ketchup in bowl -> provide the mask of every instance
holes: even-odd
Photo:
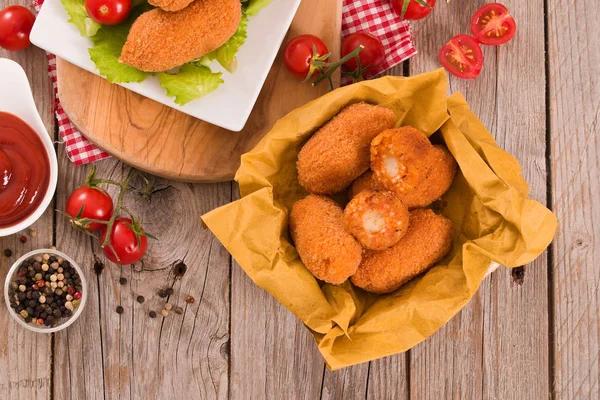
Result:
[[[4,112],[0,112],[0,229],[12,226],[26,219],[36,210],[42,201],[48,189],[50,176],[50,162],[43,143],[36,132],[26,123],[14,115]]]

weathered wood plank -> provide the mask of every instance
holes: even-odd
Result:
[[[490,279],[490,293],[484,304],[484,341],[483,345],[484,371],[483,398],[509,398],[518,393],[519,398],[547,398],[551,383],[549,379],[550,371],[548,318],[549,306],[547,269],[549,264],[546,251],[539,258],[525,268],[522,276],[515,270],[512,274],[503,268]],[[503,1],[518,23],[518,33],[508,45],[492,48],[489,55],[497,59],[496,112],[495,137],[499,145],[517,158],[523,170],[523,176],[530,186],[530,196],[545,205],[547,200],[546,119],[545,46],[543,39],[545,21],[543,0],[524,2],[516,0]]]
[[[300,321],[267,292],[257,287],[238,264],[233,260],[231,272],[231,332],[230,399],[315,399],[320,397],[325,365],[312,336]],[[234,182],[233,199],[239,199],[239,188]]]
[[[559,221],[559,230],[553,247],[554,331],[555,378],[554,392],[556,399],[600,399],[600,276],[598,265],[600,254],[600,151],[600,85],[597,78],[600,73],[600,26],[598,22],[600,4],[596,2],[573,0],[567,5],[560,1],[550,0],[548,4],[550,117],[552,156],[553,207]]]
[[[198,216],[231,200],[230,183],[214,185],[190,185],[157,180],[155,186],[165,188],[154,193],[150,201],[137,199],[133,194],[126,196],[126,206],[144,220],[144,227],[161,240],[150,242],[149,251],[143,262],[133,266],[116,266],[104,258],[97,242],[73,230],[63,218],[57,220],[58,247],[66,251],[82,263],[90,282],[90,299],[85,311],[77,322],[65,332],[55,335],[55,398],[109,398],[132,399],[155,398],[190,398],[225,399],[228,391],[229,289],[229,255],[210,233],[202,228]],[[83,180],[87,168],[74,168],[62,154],[60,169],[63,180],[57,206],[62,210],[68,194]],[[128,169],[115,159],[98,163],[98,176],[121,181]],[[167,300],[157,297],[157,291],[171,286],[175,292],[167,301],[184,309],[183,316],[172,312],[164,320],[159,314]],[[182,279],[174,279],[173,266],[177,260],[184,260],[189,269]],[[95,253],[106,265],[101,275],[96,276],[92,270]],[[197,301],[188,305],[184,299],[191,294]],[[138,178],[133,181],[133,187],[141,187],[144,183]],[[152,320],[147,313],[153,309],[159,316]],[[114,311],[119,304],[126,310],[120,315]],[[140,294],[146,299],[142,305],[135,300]],[[121,277],[128,279],[125,285],[118,284]]]
[[[344,399],[365,399],[367,396],[367,382],[369,374],[369,362],[361,364],[335,371],[325,370],[321,399],[325,400]]]
[[[411,351],[411,398],[508,398],[516,393],[525,398],[542,398],[547,396],[549,364],[548,353],[546,256],[542,256],[527,269],[526,277],[522,286],[514,284],[510,271],[501,268],[492,278],[485,281],[473,300],[462,312],[428,340]],[[546,183],[545,152],[545,119],[544,44],[542,39],[544,30],[543,1],[526,3],[510,1],[504,2],[521,23],[516,38],[508,45],[501,47],[484,47],[485,62],[482,74],[475,81],[465,81],[450,76],[450,92],[462,91],[473,110],[495,136],[501,146],[518,157],[524,170],[524,175],[531,185],[531,196],[545,203]],[[440,65],[437,56],[439,49],[454,35],[467,31],[471,16],[485,1],[481,0],[467,3],[440,3],[432,16],[426,19],[416,28],[418,45],[421,53],[411,61],[411,74],[427,71]]]
[[[51,335],[42,335],[27,331],[12,320],[4,305],[0,309],[0,378],[0,398],[5,399],[21,398],[34,399],[45,399],[50,396],[51,384]],[[24,69],[32,86],[35,103],[49,134],[54,137],[53,99],[50,94],[50,81],[46,73],[47,63],[44,52],[31,46],[23,52],[11,52],[0,49],[0,58],[10,58],[19,63]],[[31,228],[37,232],[37,237],[30,238],[27,231],[0,239],[0,252],[10,248],[14,254],[8,258],[0,253],[0,275],[4,279],[8,270],[17,259],[26,252],[39,248],[52,246],[53,236],[53,214],[51,205],[47,211]],[[21,0],[14,1],[0,0],[0,9],[13,4],[31,5],[29,1]],[[27,235],[29,241],[23,245],[18,239],[23,234]]]
[[[396,355],[373,361],[370,364],[368,385],[366,398],[376,400],[384,399],[387,400],[403,400],[409,398],[409,392],[408,377],[409,370],[407,367],[407,357],[409,357],[410,351],[409,352]]]

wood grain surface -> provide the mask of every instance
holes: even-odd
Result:
[[[105,149],[112,155],[137,168],[167,178],[189,182],[214,182],[231,180],[240,164],[240,156],[255,146],[277,120],[292,110],[329,91],[326,81],[315,89],[308,85],[298,85],[298,79],[286,71],[283,61],[283,45],[245,127],[241,132],[232,132],[199,120],[122,88],[62,60],[57,60],[58,87],[62,105],[71,120],[88,139]],[[334,58],[339,56],[341,23],[341,0],[323,2],[319,0],[304,0],[300,6],[284,42],[304,32],[311,32],[321,37],[331,50]],[[334,83],[339,86],[339,73],[334,76]]]
[[[600,269],[597,264],[600,254],[600,108],[600,84],[597,78],[600,73],[600,26],[598,22],[600,7],[598,2],[575,1],[567,8],[560,1],[548,0],[549,96],[551,155],[552,203],[559,222],[559,232],[553,246],[552,291],[553,310],[552,347],[554,358],[554,393],[556,398],[573,399],[600,399]]]
[[[0,315],[0,399],[10,399],[25,398],[34,400],[49,398],[52,384],[52,355],[51,346],[52,340],[49,335],[40,335],[25,330],[14,321],[5,308],[3,294]],[[21,52],[9,52],[0,48],[0,58],[7,58],[15,60],[24,68],[33,90],[34,99],[42,120],[51,137],[55,138],[55,123],[52,111],[54,101],[51,97],[51,82],[44,71],[46,63],[45,54],[34,47]],[[8,237],[0,238],[0,249],[11,249],[13,254],[10,258],[0,254],[0,275],[3,284],[8,270],[21,255],[34,249],[48,247],[53,244],[53,205],[31,228],[38,234],[35,238],[30,237],[28,230]],[[18,4],[29,5],[26,0],[10,1],[10,4]],[[4,0],[0,0],[0,10],[9,4]],[[27,237],[27,243],[21,243],[20,238],[24,233]]]
[[[240,197],[235,184],[185,184],[151,177],[159,189],[150,201],[137,199],[133,192],[126,199],[127,206],[141,216],[147,229],[159,238],[142,264],[121,268],[109,263],[98,277],[93,273],[94,254],[106,262],[95,241],[72,230],[61,216],[49,210],[34,226],[38,236],[21,245],[18,235],[0,239],[0,250],[11,248],[14,253],[9,259],[0,254],[0,270],[4,273],[23,252],[54,243],[81,263],[90,283],[90,299],[80,319],[64,332],[46,336],[29,334],[12,321],[3,305],[0,317],[0,399],[416,399],[599,399],[600,277],[597,265],[600,231],[600,131],[598,127],[600,90],[596,77],[600,74],[599,29],[594,17],[600,14],[600,5],[574,0],[567,6],[558,0],[506,1],[520,28],[513,42],[502,47],[484,47],[485,63],[481,77],[471,82],[450,77],[450,92],[460,90],[502,147],[518,157],[534,198],[553,207],[561,225],[551,251],[523,269],[498,269],[484,283],[470,304],[432,337],[405,353],[334,372],[327,370],[308,330],[264,290],[257,288],[210,233],[202,228],[198,215]],[[488,0],[461,1],[439,2],[432,16],[412,26],[419,55],[388,73],[396,75],[422,73],[438,66],[437,51],[453,35],[467,32],[471,13]],[[32,48],[22,53],[0,52],[24,65],[33,86],[37,104],[51,133],[54,125],[43,51]],[[83,179],[89,167],[74,168],[59,145],[59,185],[54,208],[62,209],[70,191]],[[175,289],[169,301],[184,308],[184,314],[152,319],[147,316],[150,310],[160,311],[165,301],[155,293],[166,286]],[[97,163],[100,177],[120,178],[129,168],[115,159]],[[183,259],[190,269],[182,279],[173,278],[172,264]],[[188,293],[196,297],[193,306],[182,302]],[[114,311],[119,304],[126,310],[120,315]],[[146,299],[142,305],[135,300],[141,294]],[[128,279],[125,285],[118,284],[121,277]],[[142,185],[139,176],[132,186]]]

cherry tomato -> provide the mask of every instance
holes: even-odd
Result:
[[[114,253],[110,246],[104,246],[103,251],[107,258],[113,262],[120,265],[133,264],[141,260],[147,249],[147,238],[140,227],[136,235],[135,229],[132,229],[133,223],[131,219],[127,218],[119,218],[115,220],[109,242],[114,249]],[[106,227],[102,232],[99,242],[103,243],[107,234]]]
[[[107,221],[111,218],[114,209],[112,200],[108,193],[99,188],[87,186],[81,186],[71,193],[66,204],[66,213],[73,218],[77,218],[82,209],[81,218],[86,218]],[[106,225],[96,222],[92,222],[82,228],[91,231],[96,231],[101,229]]]
[[[132,0],[85,0],[86,9],[89,16],[98,23],[106,25],[115,25],[124,21],[128,16],[132,7]]]
[[[316,49],[316,53],[318,57],[326,56],[329,52],[327,47],[320,38],[309,34],[304,34],[292,39],[287,45],[284,51],[284,62],[288,70],[293,74],[301,78],[308,78],[311,68],[311,62],[313,58],[313,45]],[[318,71],[312,71],[311,76],[317,75]],[[323,58],[322,61],[327,61],[327,58]]]
[[[484,45],[498,45],[506,43],[512,39],[516,32],[516,22],[504,5],[497,3],[491,3],[480,8],[474,15],[471,22],[471,31],[475,40]]]
[[[357,32],[347,36],[344,40],[342,46],[342,58],[356,49],[361,45],[364,47],[359,56],[362,68],[369,67],[365,72],[368,74],[375,74],[385,59],[385,51],[382,43],[378,38],[366,32]],[[349,71],[355,71],[357,68],[357,62],[355,58],[352,58],[344,64]]]
[[[424,0],[430,7],[424,6],[415,0],[409,0],[410,2],[406,11],[404,15],[404,20],[418,20],[424,18],[430,14],[435,6],[436,0]],[[401,16],[403,7],[405,0],[392,0],[392,5],[396,12]]]
[[[17,5],[5,7],[0,13],[0,47],[12,51],[19,51],[28,47],[31,43],[29,39],[29,35],[35,21],[35,16],[28,8]]]
[[[452,38],[447,44],[443,46],[439,54],[441,62],[446,69],[452,74],[460,78],[473,79],[479,75],[483,66],[484,59],[482,51],[478,43],[470,36],[464,34],[460,34]]]

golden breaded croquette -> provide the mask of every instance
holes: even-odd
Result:
[[[385,190],[381,184],[376,180],[372,171],[368,170],[353,182],[349,189],[348,194],[348,198],[352,199],[361,192],[367,190]]]
[[[407,126],[401,128],[386,130],[379,135],[371,142],[371,166],[376,178],[383,187],[396,193],[407,193],[412,190],[425,179],[428,171],[428,166],[427,162],[432,145],[425,134],[416,128]]]
[[[309,271],[318,279],[333,284],[342,284],[355,273],[362,259],[362,247],[345,229],[343,219],[343,212],[340,206],[331,199],[325,196],[311,194],[304,199],[296,202],[293,206],[290,215],[290,232],[301,259]]]
[[[367,190],[360,193],[349,202],[344,211],[344,221],[346,228],[360,243],[364,248],[372,250],[384,250],[396,244],[407,232],[409,221],[409,212],[405,205],[390,191],[373,191]]]
[[[400,199],[409,210],[425,207],[440,199],[445,192],[449,189],[453,181],[457,171],[457,164],[453,156],[444,146],[438,145],[434,145],[430,153],[428,164],[428,170],[426,178],[414,188],[415,189],[406,193],[394,192],[396,196]],[[384,190],[384,188],[376,179],[372,171],[367,171],[353,183],[349,190],[348,196],[351,199],[364,190]]]
[[[241,4],[239,0],[196,0],[187,7],[177,12],[169,12],[158,8],[144,13],[136,19],[130,30],[119,60],[121,62],[147,72],[161,72],[175,68],[200,57],[220,47],[236,32],[241,20]]]
[[[428,206],[435,201],[440,199],[444,193],[448,191],[453,181],[457,171],[457,165],[456,161],[450,152],[443,146],[439,145],[435,145],[430,153],[429,162],[429,168],[427,176],[414,190],[407,193],[398,193],[397,195],[402,202],[410,209],[419,208]]]
[[[316,132],[306,143],[299,152],[297,166],[299,183],[309,192],[321,194],[331,194],[339,192],[347,188],[352,182],[369,168],[370,151],[369,147],[372,139],[384,130],[394,126],[396,121],[396,117],[392,110],[384,107],[361,103],[347,106],[335,117]]]
[[[351,278],[352,284],[369,292],[380,294],[388,293],[394,291],[409,280],[422,273],[438,262],[451,250],[453,228],[450,220],[427,209],[418,209],[410,212],[410,221],[408,232],[397,244],[382,252],[366,252],[357,272]]]
[[[163,9],[163,10],[172,12],[181,10],[188,6],[193,0],[148,0],[149,3],[154,6]]]

